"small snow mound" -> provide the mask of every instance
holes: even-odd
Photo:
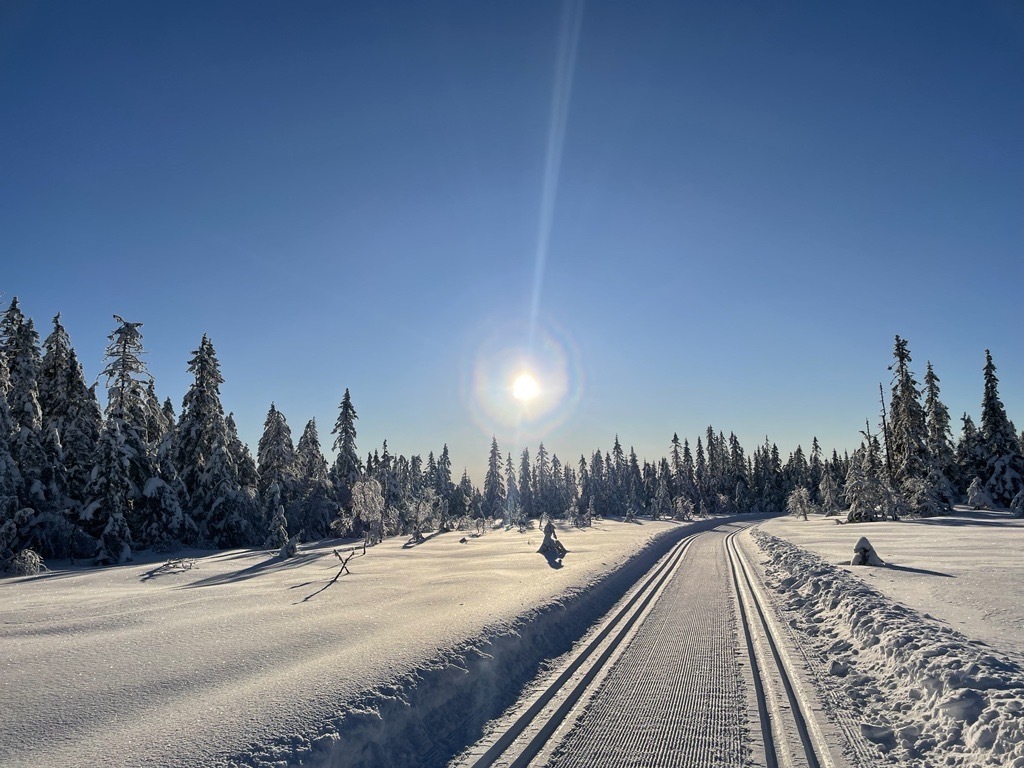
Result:
[[[854,546],[854,555],[851,561],[851,565],[881,566],[885,564],[878,555],[866,537],[861,537]]]

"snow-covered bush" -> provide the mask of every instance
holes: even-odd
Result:
[[[30,549],[24,549],[11,559],[6,565],[6,570],[13,575],[20,576],[37,575],[43,566],[43,562],[41,557],[37,553]]]
[[[993,502],[980,478],[975,477],[972,481],[968,489],[968,505],[975,509],[987,509],[993,507]]]
[[[787,496],[787,509],[790,514],[796,517],[802,517],[804,521],[808,520],[808,515],[817,509],[811,500],[810,495],[807,489],[803,487],[797,487]]]

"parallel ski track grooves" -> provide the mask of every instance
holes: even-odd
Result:
[[[790,711],[810,768],[822,768],[810,734],[800,701],[796,694],[791,678],[781,658],[778,640],[774,637],[767,620],[760,598],[754,588],[752,579],[735,542],[735,538],[740,532],[728,534],[725,544],[733,574],[744,635],[746,639],[755,688],[768,768],[778,768],[778,748],[773,735],[769,710],[763,687],[762,673],[756,658],[751,630],[751,618],[747,612],[741,589],[741,576],[756,612],[790,704]]]
[[[471,764],[472,768],[485,768],[494,764],[541,713],[544,708],[566,685],[572,677],[590,658],[610,634],[610,642],[597,657],[581,679],[574,685],[558,708],[539,724],[538,731],[509,765],[515,768],[523,768],[537,755],[613,653],[674,571],[692,542],[700,533],[690,535],[679,541],[618,612],[586,646],[578,653],[567,667],[513,723],[484,754]]]

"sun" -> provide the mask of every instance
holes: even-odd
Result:
[[[514,399],[524,402],[527,402],[533,399],[539,394],[540,390],[537,380],[529,373],[522,373],[513,381],[512,392]]]

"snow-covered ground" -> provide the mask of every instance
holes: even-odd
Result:
[[[284,562],[268,551],[195,552],[191,569],[168,567],[166,554],[127,566],[98,569],[62,566],[40,576],[0,580],[0,692],[5,710],[0,722],[0,766],[307,765],[332,761],[337,764],[394,760],[398,764],[443,764],[449,743],[453,752],[475,737],[485,721],[510,703],[542,658],[564,652],[681,533],[684,526],[670,522],[632,524],[604,521],[587,530],[559,529],[569,553],[562,568],[537,553],[541,532],[488,531],[481,538],[454,531],[409,548],[404,539],[390,539],[349,561],[350,572],[332,582],[340,567],[332,543],[302,548],[298,557]]]
[[[769,521],[753,534],[765,554],[764,573],[795,639],[803,644],[811,672],[835,721],[875,747],[856,756],[862,765],[941,766],[1004,766],[1024,768],[1024,645],[1019,634],[1024,626],[1024,568],[1021,564],[1024,523],[1006,514],[960,510],[950,516],[925,520],[840,526],[827,519]],[[866,535],[887,566],[875,568],[848,565],[858,538]]]

